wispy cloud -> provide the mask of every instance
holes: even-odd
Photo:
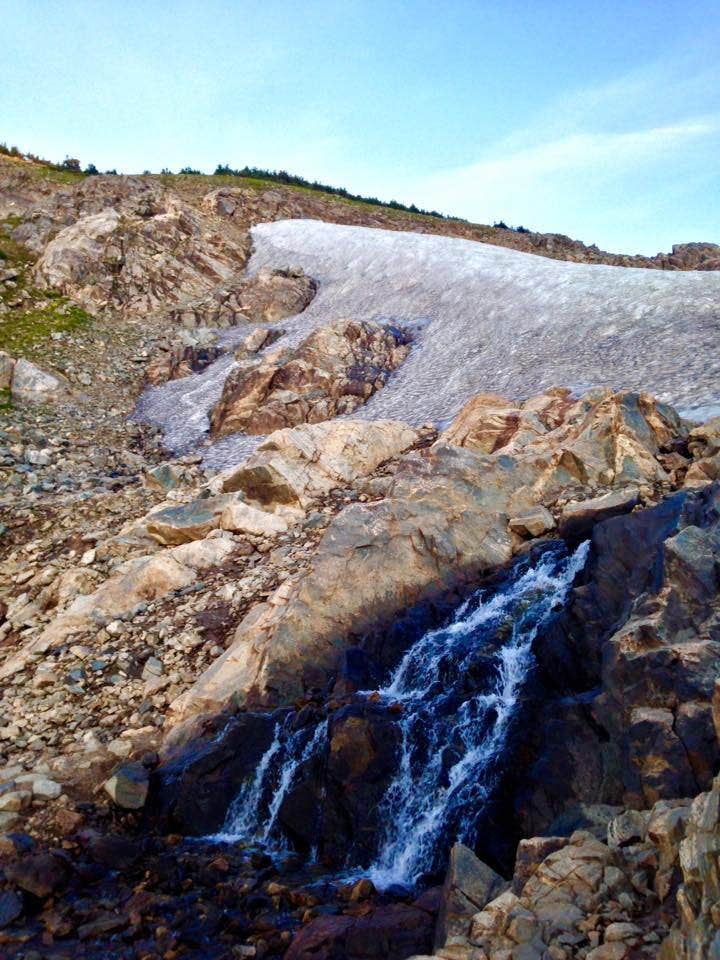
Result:
[[[423,205],[486,222],[500,219],[541,229],[562,231],[618,249],[654,251],[673,230],[672,212],[666,209],[667,229],[648,229],[652,210],[661,208],[668,193],[685,192],[691,180],[704,187],[711,169],[717,177],[720,140],[720,102],[717,70],[693,73],[680,64],[656,63],[595,87],[578,88],[539,110],[527,125],[492,144],[471,164],[432,172],[407,184],[407,194],[421,199]],[[633,222],[618,223],[618,212],[627,207]],[[688,104],[704,104],[706,113],[689,112]],[[684,220],[676,229],[688,228]]]

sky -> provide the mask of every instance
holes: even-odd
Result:
[[[537,230],[559,232],[615,252],[653,254],[676,243],[697,240],[720,242],[720,0],[602,0],[392,0],[261,0],[143,0],[0,0],[0,140],[56,161],[71,156],[104,169],[132,172],[189,166],[211,173],[219,162],[287,170],[360,193],[406,202],[488,224],[499,220]]]

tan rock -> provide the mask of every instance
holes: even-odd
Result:
[[[417,440],[417,433],[406,424],[396,421],[371,421],[345,419],[275,431],[243,465],[222,475],[218,484],[219,489],[226,491],[241,491],[246,499],[273,508],[286,505],[305,508],[315,499],[326,494],[335,487],[351,485],[412,446]]]
[[[538,537],[551,530],[555,527],[555,521],[551,513],[544,507],[538,505],[533,508],[509,519],[509,526],[511,530],[523,536]]]
[[[220,520],[220,528],[237,533],[243,533],[255,536],[265,536],[272,537],[288,531],[288,524],[286,520],[280,517],[259,509],[241,501],[237,500],[228,504],[223,511]]]
[[[226,380],[221,398],[211,414],[211,434],[221,436],[240,431],[251,434],[265,434],[284,427],[324,421],[343,414],[348,414],[367,401],[374,392],[382,387],[388,376],[406,357],[409,350],[406,338],[395,329],[372,322],[344,320],[332,323],[313,331],[299,347],[288,352],[267,354],[258,362],[237,367]]]
[[[443,592],[478,572],[508,562],[515,544],[507,519],[554,500],[569,489],[578,497],[592,475],[627,490],[628,478],[663,475],[654,455],[684,429],[674,415],[644,396],[600,391],[571,406],[565,422],[515,450],[486,455],[440,441],[420,454],[406,455],[401,461],[387,499],[366,506],[355,504],[345,509],[328,527],[307,574],[285,582],[282,595],[252,609],[237,629],[234,643],[173,706],[178,717],[216,709],[232,697],[251,702],[276,703],[302,694],[303,672],[311,662],[315,670],[333,671],[349,638],[379,627],[420,598]],[[246,498],[264,505],[306,503],[309,490],[318,490],[318,473],[313,465],[311,479],[306,478],[310,463],[323,465],[323,449],[335,425],[329,426],[322,443],[303,450],[304,433],[282,432],[273,436],[247,464],[223,478],[223,490],[242,490]],[[297,450],[297,459],[289,465],[288,442]],[[282,448],[282,459],[276,459],[272,446]],[[338,484],[325,477],[325,490]],[[570,454],[571,470],[563,458]]]
[[[199,572],[222,563],[234,549],[234,542],[226,535],[218,538],[183,544],[153,556],[140,557],[126,562],[92,594],[79,596],[34,639],[22,647],[0,666],[0,677],[7,677],[24,668],[28,661],[63,643],[67,638],[87,630],[93,630],[125,615],[139,603],[157,598],[194,582]]]

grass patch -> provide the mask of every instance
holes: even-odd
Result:
[[[23,355],[32,347],[47,339],[55,332],[70,332],[87,328],[93,321],[92,316],[75,304],[62,297],[58,298],[54,293],[52,301],[45,306],[31,306],[25,309],[21,308],[0,316],[0,349],[14,355]]]

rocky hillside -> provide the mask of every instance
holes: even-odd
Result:
[[[663,336],[663,302],[683,303],[684,379],[711,386],[720,358],[711,336],[695,351],[693,337],[716,324],[718,247],[691,244],[654,259],[616,257],[565,239],[415,216],[296,189],[219,178],[79,176],[0,157],[0,509],[0,955],[21,958],[175,957],[394,960],[431,955],[453,960],[701,958],[718,952],[720,816],[720,418],[691,423],[641,387],[663,383],[663,357],[649,348],[633,391],[615,387],[616,337]],[[385,315],[364,273],[352,315],[334,314],[330,254],[307,248],[308,263],[260,263],[262,223],[290,218],[482,241],[519,250],[500,256],[494,297],[528,286],[527,316],[506,327],[490,371],[508,355],[506,397],[467,384],[484,362],[473,342],[398,321],[395,303],[411,294],[390,284]],[[614,331],[604,330],[596,369],[575,346],[587,383],[526,391],[545,365],[537,328],[545,289],[513,273],[528,252],[559,260],[695,271],[647,286],[648,317],[624,293],[626,272],[593,265],[576,317],[592,317],[599,297],[613,314]],[[423,350],[437,373],[432,419],[375,415],[384,400],[412,390]],[[169,410],[165,435],[135,414],[140,396]],[[223,470],[209,469],[206,443],[223,452]],[[361,270],[360,256],[346,258],[348,272]]]

